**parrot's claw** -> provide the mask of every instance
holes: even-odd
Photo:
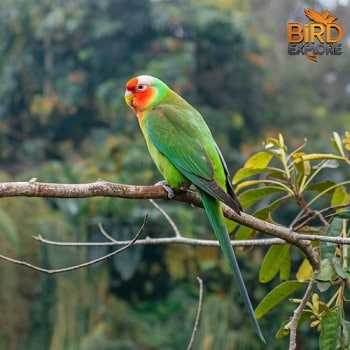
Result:
[[[168,184],[165,180],[161,181],[160,181],[155,184],[155,186],[162,186],[167,193],[168,197],[168,199],[173,199],[175,196],[175,194],[173,190]]]

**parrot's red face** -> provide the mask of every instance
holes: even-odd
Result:
[[[150,76],[143,75],[131,79],[126,83],[125,100],[126,102],[135,112],[137,114],[147,108],[154,99],[157,93],[156,89],[152,85],[154,78]]]

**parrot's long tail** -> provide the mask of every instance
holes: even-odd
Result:
[[[247,291],[239,267],[225,224],[221,202],[199,189],[197,189],[204,205],[208,217],[225,256],[228,261],[233,273],[241,295],[248,310],[248,312],[254,327],[260,339],[265,343],[266,343],[263,335],[257,320]]]

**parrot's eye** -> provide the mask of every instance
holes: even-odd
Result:
[[[147,85],[145,84],[139,84],[137,87],[137,91],[143,91],[147,89]]]

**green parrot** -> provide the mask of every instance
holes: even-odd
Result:
[[[134,111],[146,141],[150,154],[158,169],[166,181],[167,191],[171,197],[171,188],[180,188],[187,187],[193,184],[196,188],[201,198],[208,217],[224,254],[227,259],[232,270],[242,297],[248,309],[250,317],[260,339],[265,342],[264,338],[254,313],[230,240],[226,227],[222,210],[223,202],[240,215],[242,208],[233,190],[229,177],[228,169],[220,151],[206,123],[200,113],[159,79],[148,75],[141,75],[130,80],[126,84],[125,101]]]

